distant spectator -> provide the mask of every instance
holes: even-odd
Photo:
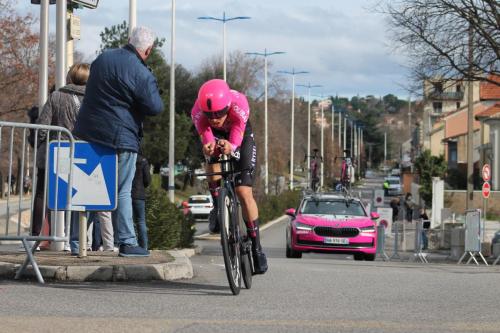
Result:
[[[119,245],[119,256],[148,256],[150,252],[138,246],[134,227],[131,191],[138,151],[143,133],[143,121],[146,116],[153,116],[162,112],[164,107],[155,78],[144,62],[152,52],[155,38],[152,31],[147,28],[138,26],[132,30],[128,44],[122,48],[103,51],[92,64],[85,98],[75,126],[74,135],[87,141],[101,144],[116,149],[118,156],[118,207],[113,213],[113,220],[115,235],[115,240]]]
[[[422,207],[420,211],[420,218],[423,223],[422,226],[422,250],[426,250],[428,247],[428,239],[427,232],[430,227],[430,223],[425,207]]]
[[[392,208],[392,216],[393,222],[396,222],[398,220],[399,212],[400,201],[399,197],[395,197],[397,198],[393,198],[390,203],[390,207]]]
[[[388,196],[388,193],[390,185],[388,180],[384,180],[383,185],[384,192],[384,196]]]
[[[138,232],[138,242],[139,246],[146,250],[148,249],[148,241],[145,206],[145,198],[146,200],[145,189],[151,184],[151,176],[149,170],[149,165],[147,159],[139,152],[137,158],[135,174],[132,185],[132,199],[134,222]]]
[[[47,101],[43,107],[36,122],[42,125],[51,125],[64,127],[71,131],[73,128],[85,91],[85,86],[89,73],[89,64],[83,63],[75,63],[69,70],[67,76],[67,85],[51,93]],[[55,134],[47,139],[47,131],[39,131],[37,141],[37,156],[36,160],[37,170],[35,197],[35,201],[33,214],[32,235],[39,235],[42,229],[43,220],[48,218],[48,211],[45,207],[46,216],[42,213],[44,209],[43,205],[45,172],[46,157],[45,155],[47,142],[51,139],[57,138]],[[77,214],[73,214],[71,223],[72,227],[78,224]],[[65,139],[64,135],[60,138]]]
[[[404,202],[406,217],[406,221],[408,222],[412,222],[413,218],[413,211],[414,203],[412,199],[412,194],[408,192],[405,197],[405,202]]]

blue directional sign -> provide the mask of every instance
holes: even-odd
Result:
[[[102,211],[114,210],[117,205],[117,156],[115,150],[98,144],[81,141],[75,141],[72,175],[72,192],[71,207],[69,207],[67,199],[70,163],[70,146],[69,141],[52,141],[49,146],[48,181],[48,207],[52,210],[61,210]]]

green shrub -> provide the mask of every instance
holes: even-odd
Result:
[[[151,187],[147,189],[146,210],[146,216],[148,227],[148,238],[151,249],[168,249],[192,246],[193,242],[194,228],[194,221],[183,215],[182,210],[178,209],[175,205],[169,202],[167,192],[160,188]]]
[[[286,191],[279,195],[265,195],[260,198],[257,203],[259,210],[259,214],[260,220],[264,223],[268,222],[284,214],[285,210],[289,208],[295,208],[299,205],[301,191]]]

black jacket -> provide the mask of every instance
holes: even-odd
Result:
[[[141,200],[145,200],[145,189],[150,185],[151,181],[151,177],[149,169],[149,164],[146,158],[138,153],[136,164],[136,169],[135,174],[132,185],[132,192],[131,190],[132,199]]]

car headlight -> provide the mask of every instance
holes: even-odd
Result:
[[[371,233],[375,232],[375,227],[373,226],[366,226],[368,227],[363,227],[359,228],[361,232],[364,232]]]
[[[312,226],[298,222],[297,223],[296,221],[295,226],[297,230],[308,231],[312,231],[313,227],[314,226]]]

